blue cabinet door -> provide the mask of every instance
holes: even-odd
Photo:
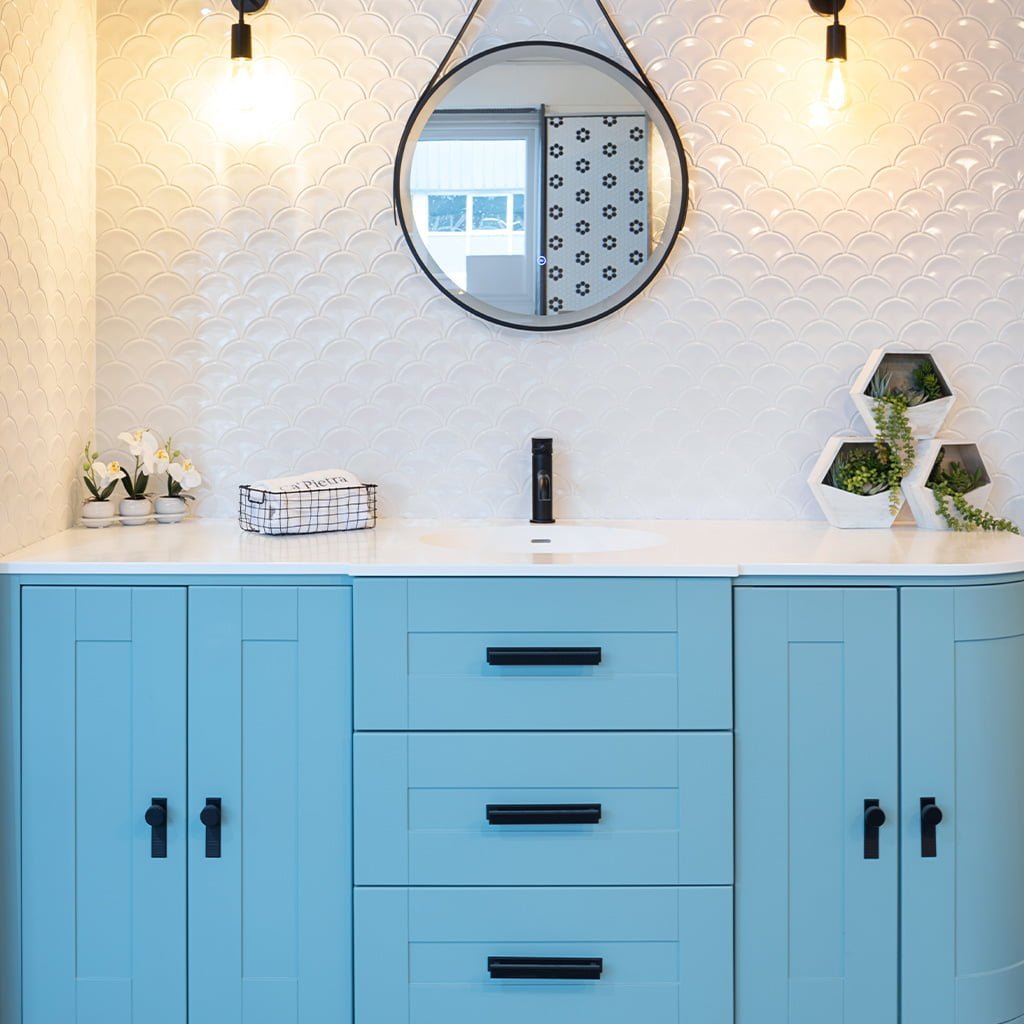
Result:
[[[185,655],[186,597],[184,588],[32,587],[22,590],[23,1023],[28,1024],[182,1024],[186,1014],[186,876]],[[144,818],[153,798],[166,801],[166,849],[165,856],[153,857],[153,831]]]
[[[907,589],[901,596],[902,650],[902,901],[903,1024],[995,1024],[1024,1018],[1024,583],[972,587]],[[934,850],[928,828],[922,845],[922,800],[937,805],[943,818],[934,828]]]
[[[189,589],[189,1024],[343,1024],[351,1019],[351,697],[350,591],[343,587],[211,587]],[[220,800],[220,856],[212,856],[210,831],[199,819],[209,800]]]
[[[888,589],[793,589],[749,588],[736,591],[736,770],[737,1024],[895,1024],[898,1012],[898,840],[897,593]],[[878,858],[865,858],[865,800],[878,800],[888,820],[878,831]]]

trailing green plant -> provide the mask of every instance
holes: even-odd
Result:
[[[838,452],[824,483],[844,491],[863,496],[869,496],[881,493],[889,488],[888,468],[880,461],[875,446],[845,447]]]
[[[928,480],[927,485],[933,491],[938,511],[949,528],[956,531],[976,529],[1020,534],[1020,530],[1014,523],[1006,519],[996,517],[972,504],[966,497],[967,493],[983,485],[986,481],[982,470],[969,471],[960,463],[954,460],[945,461],[945,449],[940,449],[937,459]]]
[[[916,446],[907,414],[908,400],[901,392],[893,392],[874,399],[873,410],[876,426],[876,437],[875,446],[879,462],[885,467],[887,478],[887,487],[890,493],[890,509],[894,514],[898,512],[902,504],[901,482],[914,466],[916,454]]]

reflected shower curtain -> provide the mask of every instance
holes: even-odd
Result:
[[[634,276],[649,257],[649,198],[648,119],[643,115],[554,115],[546,117],[546,197],[545,226],[547,245],[545,312],[551,315],[588,308],[608,297]]]

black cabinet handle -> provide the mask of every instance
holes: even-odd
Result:
[[[495,666],[593,666],[601,664],[602,654],[602,647],[488,647],[486,652],[487,664]]]
[[[879,859],[879,829],[886,823],[886,816],[884,810],[880,807],[878,799],[864,799],[864,836],[863,840],[864,854],[864,859]]]
[[[154,797],[146,811],[144,817],[146,823],[151,829],[151,859],[165,859],[167,855],[167,798]]]
[[[486,818],[490,825],[550,825],[573,824],[595,824],[601,821],[602,805],[598,803],[591,804],[486,804]]]
[[[936,827],[943,821],[943,813],[936,803],[934,797],[920,797],[921,828],[921,858],[935,858],[937,854]]]
[[[487,966],[491,979],[546,979],[595,980],[601,977],[603,969],[603,958],[597,957],[574,958],[556,957],[507,957],[494,956],[488,957]]]
[[[206,828],[205,841],[205,854],[206,858],[216,859],[221,857],[221,839],[222,799],[218,797],[207,797],[205,805],[200,813],[200,822]]]

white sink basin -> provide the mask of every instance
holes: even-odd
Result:
[[[618,552],[648,548],[664,542],[660,535],[647,531],[622,527],[561,525],[557,524],[549,526],[518,524],[484,527],[471,526],[448,528],[425,534],[420,538],[424,543],[450,549],[507,554],[557,554]]]

